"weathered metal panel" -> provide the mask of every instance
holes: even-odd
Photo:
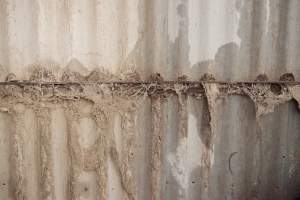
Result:
[[[0,199],[28,199],[32,200],[49,199],[112,199],[192,199],[295,199],[300,197],[300,151],[298,147],[300,143],[300,116],[295,99],[299,101],[298,88],[287,87],[291,91],[279,97],[272,94],[271,102],[262,102],[250,93],[242,96],[238,94],[220,96],[216,100],[211,92],[206,92],[206,98],[196,98],[192,96],[169,96],[165,99],[142,98],[130,103],[123,99],[116,108],[109,98],[93,93],[96,89],[89,86],[84,89],[87,98],[61,100],[70,94],[61,92],[58,99],[35,97],[36,88],[25,91],[13,86],[0,86],[6,95],[1,94],[0,132]],[[0,80],[4,81],[10,72],[9,79],[46,81],[85,80],[110,80],[115,75],[121,80],[136,80],[126,72],[137,71],[145,81],[153,73],[159,73],[167,80],[175,80],[184,73],[190,80],[197,80],[205,73],[213,74],[217,80],[254,80],[257,75],[264,73],[272,80],[278,80],[283,73],[290,72],[299,80],[300,72],[300,1],[296,0],[96,0],[84,1],[80,0],[0,0]],[[104,69],[102,73],[91,73],[95,68]],[[74,89],[75,96],[81,92]],[[254,87],[253,91],[264,89]],[[208,91],[214,90],[208,85]],[[51,90],[45,90],[45,96]]]

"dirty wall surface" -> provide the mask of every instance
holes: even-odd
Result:
[[[252,81],[260,74],[266,74],[270,80],[278,80],[283,73],[292,72],[296,80],[300,80],[300,22],[300,2],[296,0],[191,0],[97,0],[84,1],[78,0],[51,1],[35,0],[0,0],[0,81],[28,80],[37,84],[18,84],[0,85],[0,199],[17,200],[112,199],[163,199],[295,199],[300,196],[300,152],[299,147],[300,139],[299,86],[284,84],[223,84],[199,82],[195,85],[183,84],[164,85],[164,80],[196,80],[206,73],[212,74],[219,81]],[[97,81],[137,81],[142,80],[152,81],[146,84],[130,85],[96,84]],[[43,84],[48,83],[80,82],[84,84]]]

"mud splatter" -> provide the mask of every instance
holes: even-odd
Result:
[[[256,114],[257,118],[258,118],[263,115],[267,114],[271,112],[274,112],[274,109],[277,105],[285,103],[293,98],[291,94],[286,87],[282,87],[282,89],[280,85],[279,89],[275,89],[274,85],[268,84],[264,84],[262,85],[253,85],[251,88],[246,86],[242,88],[243,92],[250,97],[255,104],[256,108]]]
[[[108,174],[108,158],[109,148],[108,150],[109,144],[109,134],[108,136],[110,125],[111,115],[108,107],[103,106],[95,104],[92,110],[92,115],[98,127],[98,138],[94,145],[86,152],[85,157],[85,162],[88,163],[87,168],[90,166],[95,168],[97,176],[97,181],[99,193],[99,199],[107,199],[107,194],[108,188],[107,190]],[[89,155],[95,155],[95,157],[91,156]]]
[[[111,152],[112,157],[115,162],[120,174],[122,187],[126,193],[126,197],[123,199],[133,200],[137,199],[137,187],[135,178],[134,173],[134,167],[133,165],[135,157],[136,151],[136,130],[135,132],[136,122],[135,118],[136,116],[136,108],[135,103],[132,102],[128,108],[124,111],[120,111],[121,123],[121,135],[122,145],[121,150],[119,153],[114,140],[112,141]]]
[[[56,77],[54,76],[53,71],[44,67],[38,65],[36,66],[32,66],[31,73],[29,80],[34,81],[43,81],[41,82],[50,81],[56,81]]]
[[[297,101],[299,110],[300,108],[300,86],[298,85],[294,85],[296,86],[292,86],[288,87],[289,90],[293,98]]]
[[[54,72],[45,68],[35,68],[30,76],[30,81],[40,82],[34,85],[16,81],[15,75],[7,81],[13,84],[0,85],[0,103],[1,111],[6,111],[10,113],[15,124],[12,131],[12,160],[14,171],[12,178],[15,199],[20,200],[28,199],[26,192],[27,185],[24,159],[26,160],[23,150],[24,146],[24,112],[27,107],[35,110],[40,137],[41,169],[41,199],[55,199],[53,180],[53,159],[51,151],[52,139],[50,128],[51,119],[48,115],[53,105],[63,106],[67,120],[68,147],[70,158],[70,168],[68,198],[76,200],[80,199],[82,190],[78,190],[78,181],[81,174],[87,172],[96,173],[97,199],[108,199],[108,156],[112,157],[119,172],[124,193],[124,199],[132,200],[137,199],[137,186],[133,163],[135,159],[136,137],[136,112],[138,108],[137,102],[146,97],[151,98],[152,108],[151,164],[150,168],[152,199],[157,200],[161,199],[162,189],[163,150],[164,141],[163,100],[175,94],[178,98],[179,117],[178,126],[178,147],[170,162],[173,167],[172,172],[180,186],[179,190],[180,198],[185,199],[187,195],[185,193],[188,185],[185,167],[185,157],[187,149],[187,97],[203,98],[205,110],[202,119],[205,128],[202,132],[201,139],[204,145],[201,164],[202,170],[201,191],[202,195],[208,190],[210,170],[213,163],[214,141],[217,124],[217,100],[220,96],[237,95],[249,96],[255,104],[257,119],[265,114],[272,112],[276,106],[295,98],[299,105],[300,99],[300,86],[295,85],[256,83],[226,83],[206,82],[190,82],[184,77],[175,82],[163,81],[162,77],[157,74],[147,81],[141,81],[138,73],[134,70],[122,71],[117,76],[101,70],[96,70],[85,76],[79,73],[65,70],[61,78],[57,77]],[[77,125],[84,116],[93,120],[96,125],[96,138],[94,143],[87,148],[83,148],[79,141],[79,131]],[[121,133],[122,139],[121,150],[117,149],[112,131],[112,122],[116,114],[120,115],[121,121]],[[92,107],[89,111],[83,112],[81,102],[86,102]],[[121,83],[100,83],[97,81],[110,81],[115,79]],[[67,84],[68,81],[80,81],[75,84]],[[64,80],[56,85],[55,80]],[[126,83],[129,79],[132,83]]]
[[[217,115],[216,104],[217,99],[219,96],[219,89],[217,85],[216,84],[212,84],[204,83],[203,86],[205,90],[205,95],[206,99],[205,101],[207,102],[209,114],[209,120],[211,136],[214,137],[215,133],[216,125],[216,119]]]
[[[219,96],[219,89],[217,85],[215,84],[205,84],[204,82],[203,86],[205,90],[205,96],[203,100],[203,106],[204,112],[202,118],[203,127],[205,128],[202,139],[204,146],[202,155],[201,160],[202,171],[201,174],[202,179],[201,182],[201,189],[200,187],[202,197],[206,197],[209,188],[210,172],[214,159],[214,140],[216,132],[216,122],[217,118],[216,103],[217,99]]]

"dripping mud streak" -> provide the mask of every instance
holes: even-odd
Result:
[[[274,111],[275,107],[294,99],[300,104],[300,82],[290,81],[227,82],[214,80],[188,81],[183,80],[173,81],[163,81],[160,76],[156,76],[150,81],[141,81],[135,73],[124,74],[118,78],[103,72],[92,72],[89,76],[85,77],[73,73],[64,74],[61,83],[50,71],[44,70],[32,74],[28,81],[11,80],[4,82],[0,82],[0,112],[9,112],[15,125],[11,130],[12,134],[11,139],[13,143],[11,151],[11,159],[13,170],[11,175],[14,199],[29,199],[27,192],[29,176],[25,173],[27,157],[24,153],[24,113],[26,109],[32,109],[36,114],[40,153],[37,165],[41,166],[40,199],[56,199],[55,194],[53,160],[52,150],[53,144],[51,130],[52,119],[49,114],[55,106],[63,107],[66,118],[66,124],[67,146],[69,158],[67,197],[74,200],[79,199],[85,195],[97,199],[108,199],[108,159],[112,158],[120,178],[122,193],[122,199],[131,200],[137,199],[138,188],[136,173],[133,164],[136,158],[137,126],[135,117],[138,109],[142,106],[141,102],[146,98],[151,98],[151,140],[149,144],[152,150],[149,154],[150,165],[148,169],[149,185],[152,194],[151,199],[156,200],[162,199],[162,180],[165,157],[163,150],[165,145],[164,120],[164,105],[165,99],[171,96],[178,96],[179,118],[179,128],[177,136],[180,140],[182,149],[177,149],[175,163],[182,163],[186,161],[177,159],[178,155],[186,154],[187,148],[186,140],[187,136],[187,98],[204,99],[205,113],[203,119],[206,129],[202,131],[207,139],[204,143],[201,163],[204,167],[201,191],[204,199],[207,195],[210,171],[212,166],[217,122],[217,115],[216,102],[219,98],[223,98],[232,95],[240,95],[249,97],[254,103],[256,108],[256,117],[258,121],[263,115]],[[84,131],[78,130],[78,125],[83,118],[88,118],[95,123],[94,142],[87,147],[81,145],[80,138]],[[118,149],[113,133],[113,127],[112,122],[116,115],[120,115],[121,132],[121,145]],[[186,172],[178,165],[173,173],[178,175],[183,170],[183,175],[177,176],[181,183],[179,193],[182,199],[188,197],[185,190],[186,184]],[[88,178],[94,186],[82,182],[82,177]],[[82,107],[83,102],[89,105],[90,109],[86,112]],[[228,166],[231,173],[230,157]],[[91,191],[96,190],[96,195]]]
[[[77,98],[81,96],[96,95],[100,93],[105,88],[106,92],[113,95],[129,97],[148,96],[158,95],[164,97],[181,94],[198,97],[206,93],[203,85],[216,85],[220,90],[223,95],[243,95],[250,96],[253,100],[253,95],[258,95],[266,89],[273,97],[279,96],[289,88],[297,88],[300,84],[300,82],[272,81],[273,82],[233,82],[211,81],[136,81],[132,82],[122,81],[109,81],[105,82],[101,81],[93,82],[42,82],[20,81],[12,81],[10,82],[0,82],[0,95],[3,96],[15,95],[12,93],[21,93],[17,96],[27,95],[28,96],[33,95],[42,97],[47,101],[51,101],[51,97],[61,96],[62,100],[64,97],[70,97]]]

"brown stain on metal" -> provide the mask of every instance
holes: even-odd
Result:
[[[205,91],[205,96],[203,99],[203,111],[202,120],[203,126],[200,126],[205,130],[201,130],[200,133],[202,136],[201,138],[204,145],[201,161],[202,168],[201,175],[202,178],[201,183],[201,195],[205,198],[207,195],[210,184],[210,178],[211,174],[210,173],[212,166],[213,161],[214,145],[214,140],[216,132],[216,116],[217,118],[216,103],[217,99],[219,96],[219,87],[215,84],[203,84]]]

